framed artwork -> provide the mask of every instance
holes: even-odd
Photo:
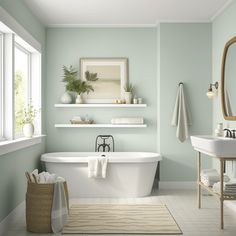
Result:
[[[113,103],[117,99],[124,99],[124,87],[127,83],[128,79],[128,58],[80,58],[80,64],[81,80],[87,80],[89,74],[94,78],[88,81],[94,87],[94,92],[89,93],[88,95],[86,94],[83,95],[84,101],[87,103]]]

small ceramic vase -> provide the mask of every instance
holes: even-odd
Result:
[[[82,104],[83,102],[82,95],[80,94],[78,94],[76,98],[76,102],[75,100],[76,104]]]
[[[132,93],[130,92],[124,92],[124,96],[126,103],[127,104],[131,104],[132,98]]]
[[[61,103],[66,104],[70,104],[72,102],[72,98],[71,95],[67,92],[65,92],[61,97],[60,101],[61,99]]]
[[[27,123],[23,125],[23,132],[24,136],[28,138],[32,138],[34,133],[34,125],[31,123]]]

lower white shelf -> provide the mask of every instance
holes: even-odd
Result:
[[[143,128],[147,127],[147,124],[121,124],[117,125],[113,124],[55,124],[55,127],[58,128]]]

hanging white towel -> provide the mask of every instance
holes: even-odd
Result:
[[[88,177],[91,178],[106,178],[107,165],[108,159],[107,157],[91,156],[92,157],[88,157]]]
[[[182,142],[184,142],[188,137],[188,126],[191,125],[191,120],[190,113],[187,106],[187,102],[186,104],[183,88],[183,84],[180,84],[179,87],[177,95],[171,124],[177,127],[176,133],[176,137]]]
[[[51,223],[52,231],[55,233],[57,233],[61,231],[67,220],[68,214],[68,210],[67,201],[64,188],[64,183],[62,182],[66,181],[62,178],[58,177],[55,183],[54,184],[54,191],[52,207],[51,218]]]

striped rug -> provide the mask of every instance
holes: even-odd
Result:
[[[165,205],[145,204],[81,204],[79,205],[72,205],[70,212],[69,218],[67,223],[63,229],[63,234],[182,234],[182,232],[176,223],[174,219]]]

